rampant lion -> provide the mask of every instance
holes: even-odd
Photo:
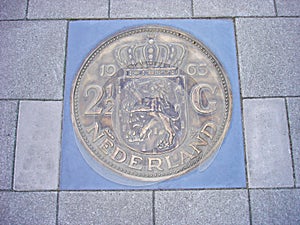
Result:
[[[161,150],[174,146],[175,142],[176,131],[180,129],[180,121],[179,123],[180,114],[171,103],[167,101],[164,97],[145,97],[135,104],[130,112],[132,116],[132,115],[144,117],[142,121],[142,125],[139,131],[139,139],[144,140],[150,132],[151,127],[156,123],[160,121],[168,135],[168,136],[164,141],[159,144],[158,149]],[[141,119],[137,122],[141,125]]]

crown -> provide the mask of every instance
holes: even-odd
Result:
[[[117,60],[121,67],[128,69],[153,69],[157,70],[169,68],[177,69],[182,62],[185,55],[185,49],[183,45],[178,43],[165,43],[156,41],[155,37],[150,37],[148,36],[144,43],[137,43],[128,45],[124,45],[116,50],[115,54]]]

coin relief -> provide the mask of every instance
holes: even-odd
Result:
[[[232,103],[230,84],[223,68],[216,58],[200,41],[188,34],[170,27],[154,26],[145,26],[134,28],[116,34],[100,44],[87,58],[80,69],[73,83],[73,88],[71,96],[71,111],[74,129],[82,155],[88,155],[96,163],[91,167],[95,168],[95,164],[110,170],[118,176],[145,182],[161,181],[181,175],[208,162],[215,154],[222,142],[230,124]],[[96,167],[96,171],[105,177],[104,173],[99,172]]]

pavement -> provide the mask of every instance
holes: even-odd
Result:
[[[229,0],[154,0],[143,1],[135,0],[111,0],[105,1],[89,0],[42,1],[34,0],[0,0],[0,7],[0,107],[1,111],[0,120],[0,224],[206,224],[300,224],[300,65],[300,0],[251,0],[245,1]],[[157,190],[64,190],[60,188],[60,160],[62,149],[62,130],[64,107],[64,100],[69,97],[64,95],[69,26],[73,21],[105,20],[120,20],[155,19],[181,19],[230,20],[234,25],[234,31],[241,99],[241,106],[245,156],[245,187],[204,188]]]

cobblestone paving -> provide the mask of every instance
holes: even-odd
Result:
[[[214,0],[210,1],[198,0],[106,0],[99,1],[69,0],[64,1],[54,0],[0,0],[0,113],[0,224],[172,224],[300,224],[300,87],[300,0],[252,0],[246,1],[230,0]],[[125,19],[136,19],[150,18],[169,19],[229,19],[234,23],[237,49],[243,122],[247,184],[245,188],[226,188],[183,190],[166,190],[80,191],[59,191],[59,165],[61,149],[61,134],[63,109],[64,91],[64,81],[66,64],[68,28],[70,21],[94,19],[98,20]]]

